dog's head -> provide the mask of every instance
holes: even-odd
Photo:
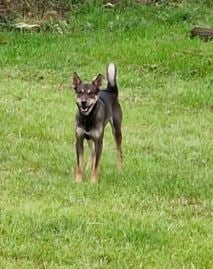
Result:
[[[76,95],[76,103],[78,107],[81,114],[85,115],[89,115],[92,110],[98,99],[98,94],[100,87],[102,83],[102,75],[100,74],[90,83],[83,83],[77,73],[74,73],[73,76],[73,84]]]

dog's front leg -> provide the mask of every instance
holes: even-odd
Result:
[[[80,182],[82,181],[83,167],[83,138],[81,137],[82,138],[77,137],[76,146],[77,161],[76,176],[75,178],[76,182]]]
[[[86,167],[87,170],[92,169],[93,169],[94,163],[94,152],[95,154],[94,142],[91,140],[87,140],[89,147],[90,152],[89,155],[88,161]]]
[[[95,145],[95,154],[93,162],[94,162],[93,165],[92,171],[91,182],[96,183],[98,180],[98,171],[100,159],[102,151],[103,145],[103,137],[100,138],[94,141]]]

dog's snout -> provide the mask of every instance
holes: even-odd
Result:
[[[82,106],[86,106],[87,102],[88,101],[82,100],[81,103]]]

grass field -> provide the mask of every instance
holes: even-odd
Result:
[[[189,38],[189,31],[196,24],[213,26],[213,19],[210,6],[206,5],[183,4],[178,7],[168,6],[159,7],[141,6],[109,10],[85,7],[81,10],[77,9],[71,18],[72,32],[66,35],[40,33],[34,34],[0,33],[1,40],[6,38],[7,42],[0,42],[0,206],[0,268],[143,268],[176,269],[213,268],[213,201],[213,141],[212,137],[213,87],[213,43]],[[75,153],[74,120],[76,107],[74,101],[74,92],[68,88],[72,71],[77,71],[83,78],[90,80],[100,72],[105,73],[106,64],[112,61],[118,65],[118,81],[120,89],[120,101],[124,112],[123,132],[124,169],[120,172],[116,170],[115,148],[109,127],[106,131],[100,172],[101,182],[95,185],[90,184],[89,172],[85,174],[84,183],[78,184],[74,183]]]

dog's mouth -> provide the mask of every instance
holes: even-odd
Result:
[[[78,108],[80,108],[80,112],[83,114],[84,114],[88,115],[91,111],[93,106],[95,105],[93,104],[89,105],[82,106],[82,105]]]
[[[89,111],[89,109],[93,106],[91,105],[89,106],[81,106],[80,108],[82,113],[83,111],[84,113]]]

